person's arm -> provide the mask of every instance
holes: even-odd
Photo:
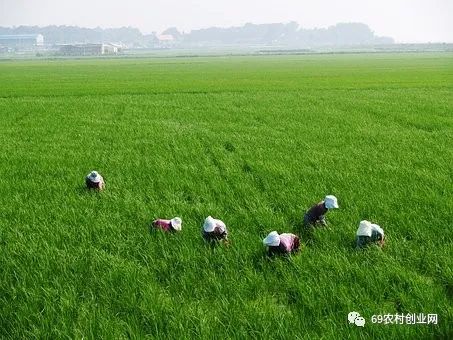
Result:
[[[380,247],[383,247],[385,243],[385,235],[381,235],[381,237],[379,241],[378,242]]]
[[[293,242],[292,252],[295,252],[299,250],[300,246],[300,240],[298,236],[295,236]]]

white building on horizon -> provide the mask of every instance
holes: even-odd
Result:
[[[5,47],[17,50],[30,50],[42,47],[44,46],[44,36],[41,34],[15,34],[11,35],[0,35],[0,45]]]

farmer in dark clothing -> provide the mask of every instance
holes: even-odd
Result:
[[[105,187],[105,183],[103,177],[96,171],[92,171],[86,176],[85,181],[87,188],[92,189],[103,190]]]
[[[364,248],[371,244],[375,244],[382,248],[385,242],[385,237],[383,229],[378,225],[370,222],[366,220],[364,220],[359,223],[359,227],[356,234],[356,244],[357,248]]]
[[[220,220],[214,218],[209,215],[205,220],[202,231],[202,235],[205,240],[209,242],[223,241],[228,244],[228,231],[224,222]]]
[[[328,225],[325,219],[325,215],[329,209],[339,208],[338,202],[336,197],[332,195],[327,195],[324,200],[320,202],[312,207],[305,213],[304,218],[304,226],[311,226],[309,225],[315,226],[318,222],[323,226]]]

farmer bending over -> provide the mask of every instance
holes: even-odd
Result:
[[[359,223],[359,227],[356,234],[356,240],[357,248],[363,248],[373,243],[381,247],[385,244],[385,237],[383,229],[378,225],[370,222],[366,220],[364,220]]]
[[[273,256],[271,255],[278,254],[288,254],[293,253],[299,250],[300,245],[300,241],[299,237],[293,234],[289,233],[283,233],[279,235],[276,231],[272,231],[263,241],[263,245],[268,246],[268,255]]]
[[[92,171],[87,175],[85,180],[87,188],[92,189],[103,190],[105,187],[105,183],[103,177],[96,171]]]
[[[315,226],[318,222],[323,226],[328,225],[325,219],[325,215],[329,209],[339,208],[338,202],[336,197],[332,195],[327,195],[324,200],[320,202],[312,207],[305,213],[304,218],[304,226],[311,226],[309,225]]]
[[[215,219],[209,215],[205,220],[202,230],[202,235],[205,240],[209,242],[216,241],[223,241],[227,242],[228,231],[224,222],[218,219]]]
[[[170,220],[164,219],[157,219],[152,222],[152,226],[158,229],[171,232],[181,231],[182,227],[182,222],[181,218],[177,217],[174,218]]]

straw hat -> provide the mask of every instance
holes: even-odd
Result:
[[[339,208],[338,202],[336,197],[332,195],[327,195],[324,200],[326,208],[328,209]]]
[[[100,183],[102,180],[103,179],[101,175],[96,171],[92,171],[87,175],[87,179],[94,183]]]
[[[208,216],[205,220],[203,227],[203,230],[206,232],[210,232],[214,231],[214,230],[216,226],[216,220],[210,216]]]
[[[176,231],[180,231],[182,227],[182,222],[181,218],[177,217],[174,217],[174,218],[170,220],[171,225]]]
[[[364,220],[359,223],[359,227],[357,231],[357,236],[371,236],[372,234],[372,226],[371,222],[367,221],[368,220]]]
[[[280,238],[279,234],[275,231],[273,231],[268,234],[268,236],[263,240],[263,244],[267,246],[278,246],[280,243]]]

